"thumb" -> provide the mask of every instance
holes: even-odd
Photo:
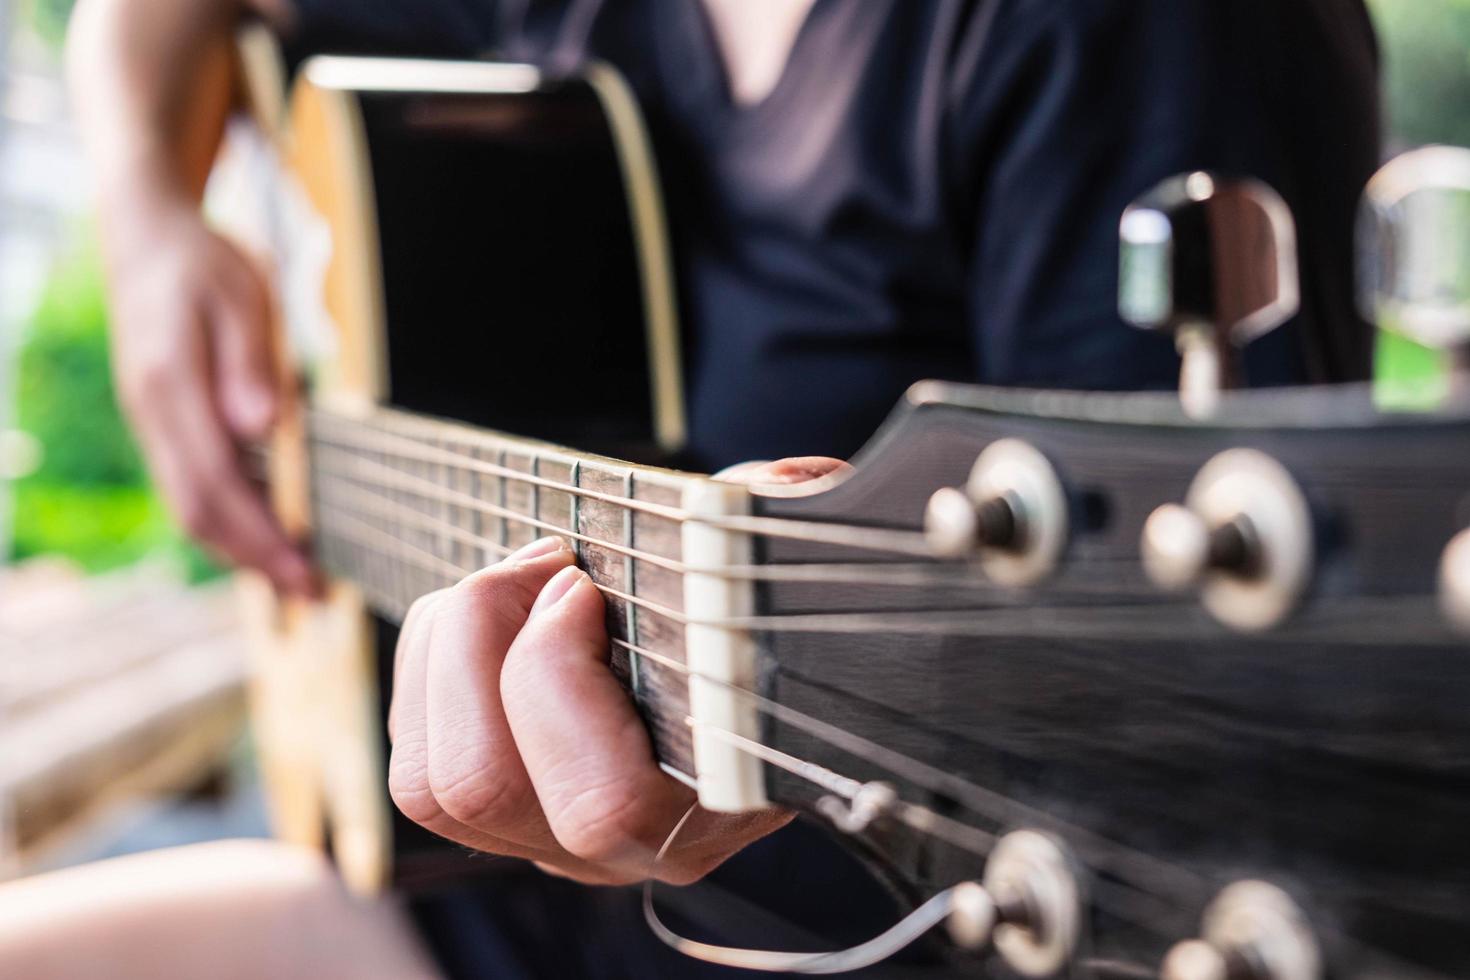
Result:
[[[268,434],[277,410],[276,372],[272,346],[269,298],[265,283],[248,258],[229,248],[224,280],[211,303],[211,330],[213,365],[220,411],[234,436],[247,439],[258,439]]]
[[[852,470],[852,466],[844,461],[829,457],[810,456],[806,457],[790,457],[774,461],[755,461],[737,464],[715,474],[713,478],[727,482],[769,487],[778,486],[791,486],[810,482],[833,474],[843,474]]]

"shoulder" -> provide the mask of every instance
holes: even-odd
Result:
[[[1182,108],[1210,109],[1232,94],[1258,100],[1277,90],[1289,95],[1300,72],[1310,72],[1341,85],[1350,98],[1377,86],[1378,56],[1372,21],[1362,0],[979,0],[952,43],[948,78],[951,107],[962,117],[1012,115],[1016,106],[1043,108],[1062,98],[1100,107],[1163,107],[1176,102]]]
[[[1342,25],[1344,36],[1372,37],[1371,18],[1363,0],[993,0],[976,4],[978,11],[992,10],[997,23],[1014,29],[1077,32],[1114,29],[1123,26],[1161,31],[1196,25],[1217,27],[1234,24],[1257,27],[1278,26],[1308,26],[1314,22]]]
[[[1168,62],[1184,55],[1216,52],[1238,56],[1244,64],[1266,51],[1294,52],[1307,58],[1341,56],[1376,67],[1377,51],[1371,17],[1363,0],[991,0],[974,3],[956,48],[957,52],[985,48],[994,56],[1019,51],[1054,55],[1080,45],[1102,57],[1124,58],[1146,51],[1155,60]],[[970,68],[983,71],[987,63],[983,59],[971,58]]]

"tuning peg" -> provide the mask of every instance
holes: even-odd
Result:
[[[1184,504],[1166,504],[1156,509],[1145,522],[1140,545],[1144,571],[1159,588],[1175,592],[1198,587],[1203,604],[1220,621],[1239,631],[1265,630],[1277,624],[1293,610],[1309,583],[1314,553],[1311,512],[1303,494],[1286,469],[1268,455],[1252,449],[1233,449],[1215,456],[1199,472],[1189,488]]]
[[[1439,575],[1439,596],[1441,609],[1452,625],[1461,632],[1470,633],[1470,529],[1455,536],[1446,547],[1442,556]]]
[[[1364,316],[1384,329],[1396,332],[1422,345],[1454,353],[1459,375],[1470,371],[1470,219],[1470,150],[1436,145],[1406,153],[1384,166],[1366,187],[1358,231],[1360,305]]]
[[[935,555],[947,558],[976,557],[990,577],[1004,585],[1029,585],[1041,580],[1054,569],[1065,546],[1068,530],[1067,498],[1055,470],[1044,455],[1025,441],[1004,438],[993,443],[980,454],[964,488],[946,487],[935,492],[928,501],[924,522],[925,534]]]
[[[1221,391],[1239,386],[1241,371],[1234,351],[1279,326],[1296,313],[1300,306],[1295,227],[1289,208],[1274,190],[1258,180],[1224,178],[1205,172],[1197,172],[1165,181],[1126,209],[1120,224],[1121,249],[1119,311],[1123,319],[1137,328],[1172,334],[1181,356],[1180,395],[1187,413],[1202,417],[1214,413]]]
[[[1075,863],[1063,845],[1049,835],[1031,830],[1018,830],[1002,837],[988,858],[982,883],[966,882],[954,888],[947,928],[952,940],[962,948],[974,951],[992,945],[1013,972],[1025,977],[1049,977],[1057,974],[1070,962],[1080,943],[1084,926],[1081,887]]]
[[[1181,592],[1199,586],[1211,572],[1250,576],[1259,560],[1259,548],[1251,521],[1243,514],[1212,527],[1201,517],[1186,507],[1178,504],[1166,504],[1155,510],[1147,520],[1143,533],[1142,558],[1146,572],[1155,584],[1168,591]]]
[[[1318,980],[1321,974],[1320,952],[1305,916],[1285,892],[1263,881],[1242,881],[1225,888],[1205,912],[1201,937],[1176,944],[1167,954],[1160,971],[1160,980]]]
[[[946,890],[910,916],[909,924],[921,920],[931,925],[941,921],[927,916],[927,906],[939,908],[952,942],[974,954],[993,947],[1015,973],[1027,977],[1051,977],[1060,972],[1078,950],[1084,929],[1083,890],[1077,864],[1063,843],[1046,833],[1023,828],[999,838],[987,859],[982,881],[963,881]],[[863,834],[876,820],[896,814],[903,805],[892,785],[880,781],[863,784],[847,802],[836,796],[824,796],[817,803],[817,810],[844,833]],[[916,937],[901,924],[883,935],[902,946]],[[870,960],[850,958],[850,953],[835,954],[846,966]],[[862,946],[868,950],[884,944],[877,939]],[[802,954],[762,954],[785,958]]]
[[[925,518],[926,535],[932,548],[937,555],[948,558],[963,558],[985,548],[1011,548],[1020,542],[1022,530],[1017,519],[1018,504],[1014,498],[1001,496],[975,502],[964,489],[947,487],[934,493],[928,502]]]

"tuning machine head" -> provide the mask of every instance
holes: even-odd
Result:
[[[1470,150],[1435,145],[1406,153],[1386,164],[1368,184],[1359,221],[1358,250],[1360,305],[1364,316],[1381,327],[1404,336],[1424,346],[1463,353],[1470,342],[1470,190]]]
[[[1085,923],[1082,882],[1077,865],[1063,844],[1047,834],[1032,830],[1019,830],[1001,837],[988,859],[982,883],[966,882],[953,888],[948,923],[950,938],[963,949],[978,951],[993,946],[1012,971],[1024,977],[1050,977],[1062,973],[1081,945]]]
[[[935,554],[947,558],[977,557],[987,574],[999,584],[1018,586],[1031,585],[1053,572],[1065,547],[1068,533],[1068,501],[1058,476],[1046,457],[1031,445],[1016,439],[1001,439],[988,446],[977,459],[965,488],[943,488],[930,497],[925,515],[925,533]]]
[[[1295,226],[1288,206],[1273,189],[1259,180],[1224,178],[1204,171],[1168,179],[1126,209],[1120,224],[1120,316],[1134,327],[1173,335],[1182,359],[1180,391],[1186,410],[1195,416],[1213,413],[1220,391],[1240,384],[1234,352],[1295,316],[1300,305]]]
[[[1439,572],[1439,594],[1441,610],[1454,628],[1462,633],[1470,633],[1470,530],[1465,530],[1456,535],[1446,547],[1442,555]]]
[[[1160,980],[1318,980],[1322,973],[1320,952],[1305,915],[1284,891],[1264,881],[1241,881],[1224,888],[1204,913],[1201,938],[1180,942],[1169,951],[1160,970]]]
[[[1144,525],[1140,553],[1146,574],[1160,588],[1174,592],[1199,588],[1202,602],[1216,618],[1237,631],[1260,631],[1279,624],[1295,607],[1309,584],[1314,558],[1312,516],[1304,496],[1288,471],[1268,455],[1252,449],[1232,449],[1213,458],[1202,468],[1191,485],[1184,504],[1165,504],[1154,511]]]

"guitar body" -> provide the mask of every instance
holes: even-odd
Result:
[[[548,80],[528,65],[320,58],[304,65],[287,101],[279,53],[265,32],[249,31],[241,40],[244,87],[256,134],[240,134],[257,169],[251,212],[229,223],[275,272],[288,414],[271,446],[270,483],[277,512],[293,535],[313,535],[313,488],[305,438],[307,403],[325,404],[352,416],[389,406],[589,447],[648,463],[676,457],[684,441],[682,382],[672,278],[653,160],[637,109],[620,77],[603,65],[578,76]],[[323,603],[279,601],[260,577],[245,574],[240,589],[256,653],[253,712],[257,747],[277,832],[283,839],[331,849],[349,886],[364,893],[466,871],[466,858],[449,845],[396,821],[385,789],[385,679],[391,678],[392,628],[375,617],[358,586],[335,578]],[[506,526],[502,539],[511,547],[540,536],[532,529]]]

